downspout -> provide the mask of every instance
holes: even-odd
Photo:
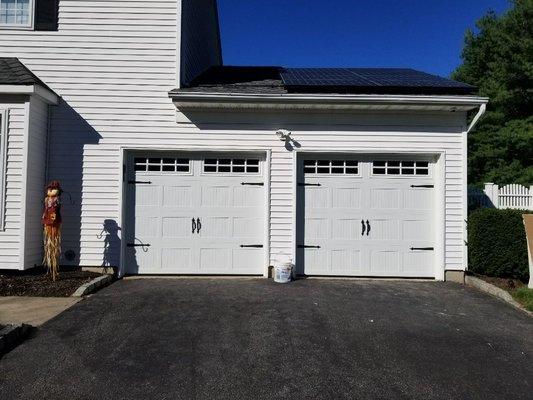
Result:
[[[475,126],[486,111],[486,103],[482,103],[484,104],[481,104],[477,113],[474,117],[467,129],[466,134],[470,133],[470,132]]]

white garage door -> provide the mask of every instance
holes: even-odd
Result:
[[[132,154],[129,158],[130,171],[127,184],[127,273],[172,274],[262,274],[265,264],[264,246],[265,236],[264,226],[265,216],[264,161],[262,156],[237,154],[230,157],[217,154]]]
[[[356,159],[350,157],[321,155],[304,157],[299,163],[298,188],[298,220],[299,224],[297,236],[299,272],[308,275],[378,276],[386,277],[435,277],[434,245],[434,164],[429,159],[388,157],[360,157]]]

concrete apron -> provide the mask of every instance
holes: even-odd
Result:
[[[12,324],[16,325],[21,324],[28,324],[34,326],[39,326],[51,319],[83,299],[74,297],[59,298],[49,297],[24,297],[10,296],[8,297],[0,297],[0,323],[5,325]]]

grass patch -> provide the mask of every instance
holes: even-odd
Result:
[[[533,312],[533,289],[530,289],[526,287],[522,287],[511,292],[512,296],[528,310]]]

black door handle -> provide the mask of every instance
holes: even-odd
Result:
[[[201,222],[199,218],[198,217],[196,222],[197,226],[197,233],[200,233],[200,231],[202,227]]]
[[[192,233],[194,234],[196,229],[196,225],[195,220],[196,219],[192,218]]]
[[[364,220],[361,220],[362,227],[362,231],[361,235],[364,236],[365,230],[365,224]]]
[[[367,232],[366,233],[368,237],[369,234],[371,229],[370,225],[369,220],[366,221],[367,228]]]

